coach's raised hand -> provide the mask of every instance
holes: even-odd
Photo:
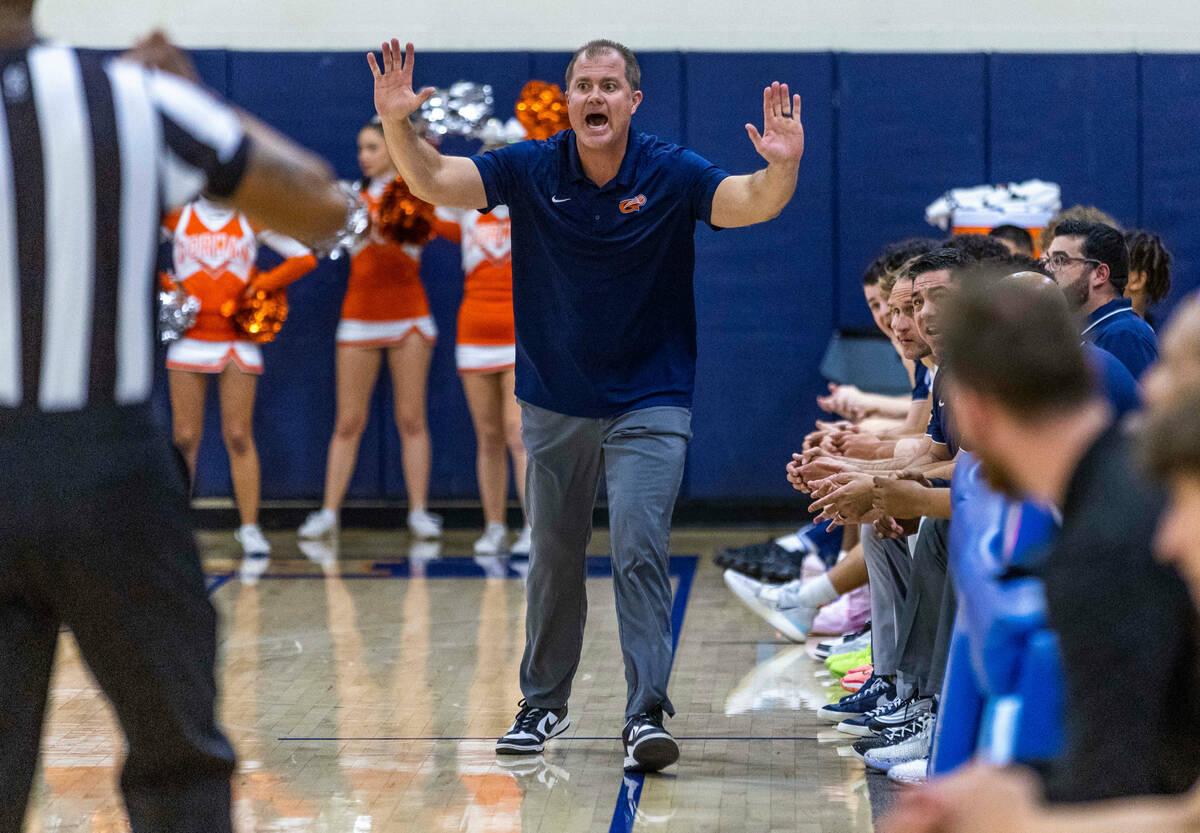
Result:
[[[407,42],[402,56],[398,39],[393,39],[382,44],[382,70],[372,51],[366,55],[374,77],[374,103],[378,114],[385,120],[397,120],[406,119],[434,94],[434,87],[426,87],[417,92],[413,90],[414,45]]]
[[[799,95],[790,95],[787,85],[776,82],[763,90],[763,129],[761,135],[754,125],[748,123],[744,126],[756,150],[769,164],[763,169],[749,175],[729,176],[723,180],[714,194],[712,208],[712,224],[721,227],[741,227],[773,219],[783,210],[795,191],[800,160],[803,154],[805,141],[800,115],[801,100]]]
[[[748,123],[744,126],[756,150],[769,164],[798,164],[803,154],[805,141],[801,117],[801,98],[798,94],[790,95],[787,83],[774,82],[763,90],[763,112],[764,126],[761,135],[753,124]]]
[[[390,157],[413,194],[440,207],[483,208],[487,202],[483,184],[475,164],[468,157],[443,157],[413,129],[409,116],[420,108],[434,93],[434,87],[426,87],[416,92],[413,88],[414,48],[412,43],[407,43],[402,57],[398,39],[382,43],[382,70],[373,52],[368,54],[367,59],[374,77],[374,103],[379,116]]]

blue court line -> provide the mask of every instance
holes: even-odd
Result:
[[[432,579],[489,578],[489,574],[469,557],[449,557],[426,563],[422,577]],[[410,559],[402,559],[394,562],[375,562],[367,572],[343,572],[336,575],[340,580],[381,580],[413,578]],[[276,573],[266,572],[256,577],[258,581],[267,580],[279,581],[322,580],[327,576],[323,573]],[[593,556],[588,558],[587,578],[597,578],[612,577],[611,565],[605,557]],[[212,573],[205,576],[207,589],[210,596],[232,579],[237,578],[237,572],[229,573]],[[523,576],[513,568],[510,561],[502,578],[519,579]],[[673,556],[672,558],[695,558],[695,556]],[[673,569],[670,575],[678,575]]]
[[[612,821],[608,833],[631,833],[635,822],[645,780],[644,774],[638,773],[624,773]]]
[[[688,601],[699,560],[698,556],[680,556],[669,558],[672,568],[678,563],[678,571],[673,569],[672,574],[678,575],[678,586],[674,596],[672,608],[672,668],[684,620]],[[623,778],[618,794],[613,816],[610,824],[609,833],[632,833],[645,780],[645,775],[641,773],[623,773]]]
[[[332,737],[277,737],[276,741],[287,742],[473,742],[494,741],[496,736],[464,737],[449,737],[445,736],[429,737],[369,737],[336,736]],[[818,741],[818,737],[794,736],[677,736],[676,740],[687,741],[762,741],[766,742],[781,741]],[[619,741],[620,737],[586,736],[563,737],[563,741],[602,741],[606,742]]]
[[[226,583],[234,576],[231,572],[226,574],[214,574],[205,576],[207,593],[211,596],[218,589]]]
[[[432,579],[484,578],[493,577],[470,557],[452,556],[424,562],[421,577]],[[369,571],[353,573],[341,573],[336,576],[341,579],[402,579],[414,577],[411,559],[403,558],[395,561],[381,561],[373,563]],[[669,574],[680,579],[680,590],[686,600],[699,556],[677,555],[669,559]],[[611,560],[608,556],[587,556],[586,578],[609,578],[613,576]],[[302,580],[325,579],[324,573],[278,573],[266,572],[258,576],[258,580]],[[512,579],[522,578],[522,573],[513,568],[513,563],[528,562],[524,559],[511,558],[506,564],[506,573],[500,577]],[[222,579],[216,586],[210,586],[210,593],[237,574],[210,574],[209,579]],[[673,626],[682,622],[682,609],[673,609]]]
[[[673,652],[678,642],[678,629],[682,624],[684,610],[698,563],[698,555],[676,555],[669,558],[669,574],[680,581],[672,612],[673,640]],[[450,556],[425,563],[422,577],[432,579],[487,578],[492,576],[469,557]],[[411,560],[405,559],[375,562],[368,571],[338,573],[336,578],[349,580],[374,579],[402,579],[413,578]],[[606,556],[587,556],[586,578],[611,578],[613,574],[611,560]],[[322,580],[326,578],[325,573],[277,573],[267,572],[257,576],[257,580]],[[236,576],[237,572],[208,574],[206,578],[210,594]],[[515,579],[522,578],[522,574],[514,568],[510,559],[504,578]]]

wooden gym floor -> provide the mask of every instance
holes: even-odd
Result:
[[[430,831],[481,833],[605,831],[854,833],[872,830],[872,807],[862,764],[849,753],[849,738],[816,721],[812,709],[835,696],[820,664],[770,630],[727,591],[711,558],[715,548],[761,540],[790,530],[764,528],[732,530],[677,529],[671,541],[677,647],[670,690],[678,715],[666,725],[681,742],[681,761],[662,775],[624,776],[619,739],[625,691],[603,530],[594,535],[588,585],[590,612],[584,651],[570,704],[572,726],[539,757],[498,759],[492,745],[515,716],[523,638],[524,595],[518,560],[496,559],[479,564],[468,555],[477,531],[450,531],[440,545],[412,544],[405,532],[346,530],[336,552],[328,545],[299,544],[292,532],[271,532],[274,554],[263,576],[239,576],[238,548],[228,531],[200,533],[213,601],[221,616],[219,674],[223,723],[240,757],[234,796],[236,830],[347,833]],[[113,832],[128,829],[115,785],[124,742],[68,634],[62,637],[40,764],[27,826],[30,833]]]

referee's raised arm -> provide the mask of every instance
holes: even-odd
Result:
[[[323,252],[339,244],[342,230],[360,219],[358,199],[339,188],[327,163],[172,70],[187,75],[187,57],[160,37],[152,39],[153,49],[135,49],[128,58],[149,58],[147,65],[80,52],[66,45],[41,42],[5,28],[0,14],[0,40],[4,77],[0,132],[0,386],[0,418],[13,419],[17,410],[47,413],[82,410],[94,405],[139,405],[148,402],[153,379],[154,335],[149,295],[161,212],[189,201],[202,192],[232,205],[258,222]]]

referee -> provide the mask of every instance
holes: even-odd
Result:
[[[623,738],[627,771],[656,771],[677,761],[679,748],[662,723],[674,710],[667,693],[672,653],[668,559],[670,519],[681,481],[690,430],[696,352],[693,283],[695,221],[719,227],[745,226],[775,218],[793,195],[804,141],[799,99],[777,82],[763,91],[764,131],[745,125],[750,139],[768,165],[752,175],[731,176],[693,152],[630,129],[630,122],[642,99],[638,61],[629,49],[612,41],[596,40],[577,50],[566,70],[569,129],[543,142],[524,142],[469,158],[441,156],[413,131],[408,118],[433,91],[412,89],[413,47],[408,43],[403,62],[397,39],[383,45],[383,69],[371,53],[376,103],[393,160],[415,194],[438,205],[487,210],[506,203],[511,219],[517,350],[517,394],[522,406],[523,437],[529,458],[526,499],[532,529],[525,649],[520,680],[525,698],[512,728],[496,745],[499,754],[534,754],[568,726],[567,701],[580,657],[586,611],[585,558],[600,475],[607,481],[616,604],[628,691]]]
[[[322,162],[183,79],[127,60],[109,60],[37,41],[31,25],[32,0],[0,0],[0,409],[0,799],[0,832],[21,830],[37,754],[59,627],[69,626],[91,671],[112,702],[129,744],[120,782],[133,831],[231,831],[230,782],[235,757],[214,716],[216,627],[188,517],[185,487],[166,438],[156,429],[149,410],[154,352],[154,265],[159,218],[163,210],[191,199],[203,188],[283,233],[317,244],[332,238],[347,221],[348,204]],[[186,59],[159,36],[143,43],[136,56],[188,70]]]

